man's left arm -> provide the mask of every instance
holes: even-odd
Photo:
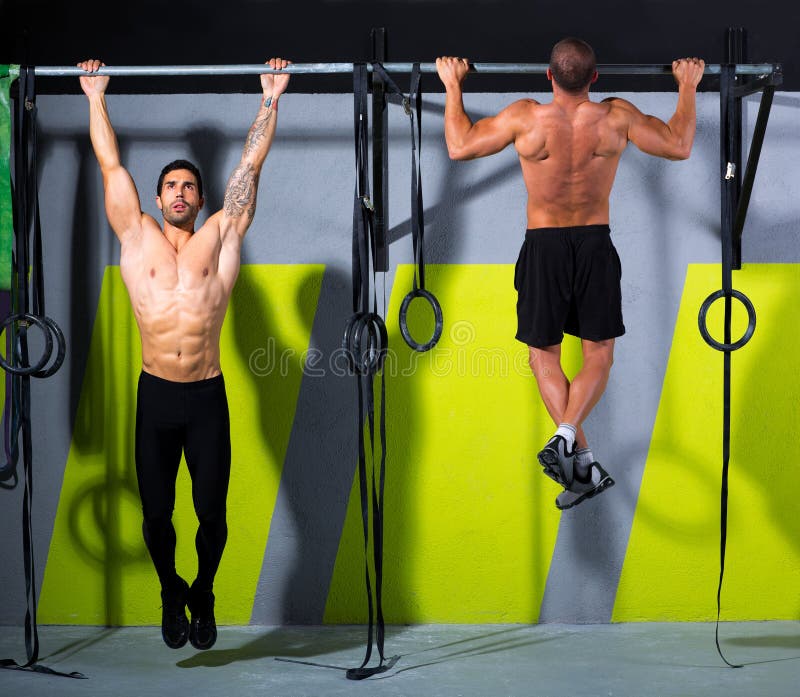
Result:
[[[258,184],[261,170],[274,138],[277,122],[278,101],[288,85],[290,74],[261,74],[262,100],[259,111],[248,133],[243,150],[241,159],[229,178],[224,196],[223,208],[215,215],[219,217],[220,233],[223,238],[231,232],[241,239],[251,224],[255,214]],[[271,69],[285,69],[291,62],[278,58],[267,61]]]
[[[673,61],[673,74],[678,85],[678,102],[675,112],[669,121],[665,122],[655,117],[643,114],[629,103],[624,100],[611,100],[616,105],[621,107],[629,114],[628,139],[645,153],[673,160],[684,160],[690,156],[696,129],[696,89],[704,74],[705,62],[700,58],[686,58]]]

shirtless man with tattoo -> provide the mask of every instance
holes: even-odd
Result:
[[[546,409],[558,428],[537,456],[545,474],[564,487],[555,504],[562,511],[598,494],[615,483],[590,450],[581,425],[604,393],[612,364],[615,338],[625,333],[622,317],[619,258],[609,236],[609,198],[620,158],[629,141],[648,154],[676,161],[690,157],[696,126],[696,89],[704,73],[705,61],[693,57],[673,61],[672,71],[679,89],[676,110],[668,122],[645,114],[628,101],[614,97],[598,102],[590,100],[590,86],[598,79],[594,50],[585,42],[572,36],[558,42],[552,49],[547,76],[552,85],[553,101],[541,104],[532,99],[517,100],[494,116],[472,122],[463,108],[462,84],[470,68],[467,59],[446,56],[436,59],[437,71],[446,89],[445,138],[451,159],[466,160],[492,155],[513,144],[517,151],[527,192],[527,229],[515,270],[518,324],[516,338],[528,345],[530,364]],[[583,366],[570,382],[561,367],[561,343],[565,332],[581,338]]]
[[[220,334],[231,293],[238,274],[243,238],[254,217],[259,175],[275,134],[278,102],[290,79],[288,73],[262,74],[260,78],[263,93],[259,110],[247,136],[241,159],[228,180],[223,207],[195,231],[195,222],[204,203],[202,178],[195,164],[181,159],[164,166],[156,186],[156,203],[163,216],[163,225],[142,210],[137,189],[128,171],[122,165],[116,136],[110,121],[105,97],[109,76],[91,75],[104,65],[98,60],[86,60],[77,65],[88,73],[79,80],[89,102],[91,142],[103,176],[107,217],[121,244],[120,265],[142,340],[142,370],[138,383],[135,444],[136,470],[143,512],[144,539],[161,583],[163,640],[170,648],[180,648],[188,641],[197,649],[209,649],[216,640],[213,583],[227,538],[226,502],[231,460],[230,427],[226,393],[220,365]],[[198,574],[191,586],[175,571],[176,534],[172,523],[176,475],[184,452],[192,481],[192,495],[199,524],[195,539],[198,558]],[[285,69],[290,62],[276,57],[267,63],[271,69]]]

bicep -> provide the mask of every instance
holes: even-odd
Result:
[[[142,220],[141,205],[136,187],[128,171],[123,166],[116,166],[103,171],[103,176],[106,213],[110,224],[117,236],[121,239],[141,230]]]

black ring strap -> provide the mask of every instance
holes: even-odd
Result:
[[[15,241],[13,260],[15,281],[11,294],[11,311],[1,325],[9,328],[11,366],[3,360],[1,365],[9,374],[11,399],[6,402],[6,420],[11,422],[11,432],[6,432],[6,449],[10,461],[2,467],[2,481],[17,480],[16,469],[20,443],[24,468],[23,515],[22,531],[27,609],[25,620],[25,639],[27,660],[23,665],[12,659],[0,659],[0,668],[82,679],[86,676],[76,671],[68,673],[55,670],[38,663],[39,649],[35,560],[32,516],[33,494],[33,441],[31,426],[30,378],[51,376],[62,364],[65,351],[64,335],[54,321],[45,316],[41,232],[39,215],[36,162],[36,108],[33,66],[20,66],[14,135],[13,209]],[[28,356],[27,329],[31,324],[38,326],[44,334],[45,350],[39,361],[31,366]],[[44,368],[52,356],[54,338],[59,349],[50,368]],[[30,248],[31,229],[33,229],[33,254]],[[3,482],[2,488],[10,488]]]
[[[399,325],[402,337],[408,346],[417,352],[425,352],[435,346],[441,337],[443,326],[443,316],[440,304],[434,295],[425,288],[424,233],[424,209],[422,187],[421,160],[421,146],[422,142],[421,125],[422,104],[421,99],[421,73],[419,63],[413,63],[408,98],[402,93],[377,63],[374,69],[379,70],[387,84],[399,99],[410,119],[411,133],[411,232],[415,267],[412,291],[407,294],[402,302],[399,317]],[[435,318],[434,332],[427,342],[419,342],[413,338],[407,324],[407,314],[411,301],[419,297],[423,298],[431,305]]]
[[[368,74],[366,64],[354,64],[354,133],[356,173],[353,222],[352,276],[353,280],[353,313],[346,323],[342,344],[351,372],[356,376],[358,405],[357,421],[358,473],[365,557],[365,582],[368,604],[367,644],[362,664],[346,672],[347,679],[360,680],[387,670],[384,653],[384,621],[382,607],[383,509],[386,457],[385,398],[385,376],[381,370],[387,350],[387,334],[385,325],[377,311],[377,296],[375,276],[375,255],[374,207],[370,204],[368,154]],[[380,371],[380,409],[378,413],[378,433],[380,440],[380,457],[375,453],[375,411],[374,376]],[[373,639],[377,648],[380,662],[378,666],[367,667],[372,655]],[[369,541],[372,540],[372,565],[369,559]],[[374,596],[371,570],[374,569]]]

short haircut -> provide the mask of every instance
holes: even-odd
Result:
[[[165,176],[169,173],[176,170],[183,169],[187,170],[193,173],[197,181],[198,192],[201,199],[203,196],[203,187],[202,178],[199,170],[194,164],[187,160],[183,159],[177,159],[165,165],[160,174],[157,184],[157,196],[160,196]]]
[[[596,71],[596,60],[594,52],[591,46],[583,40],[573,37],[568,37],[556,43],[552,49],[549,66],[554,80],[563,90],[572,93],[580,92],[590,84]]]

